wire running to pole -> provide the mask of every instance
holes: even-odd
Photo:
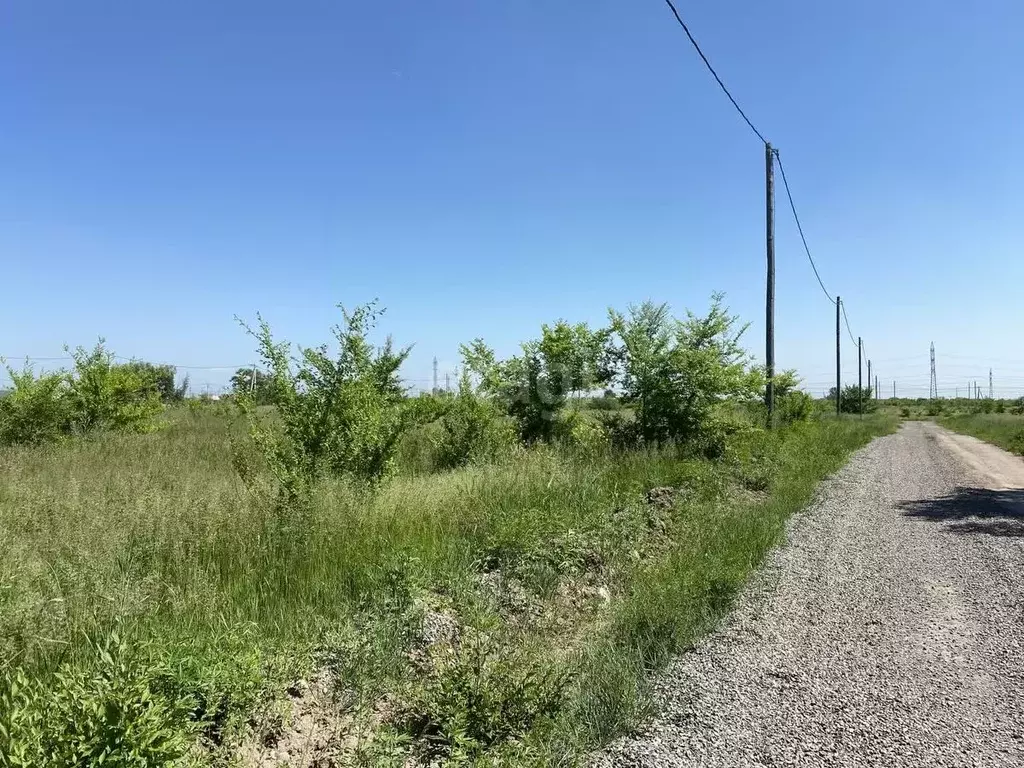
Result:
[[[705,55],[671,0],[665,0],[676,19],[707,68],[739,114],[757,137],[765,144],[769,143],[762,134],[754,125],[734,98]]]
[[[821,278],[809,248],[797,211],[787,178],[782,159],[777,149],[773,151],[779,168],[792,212],[804,249],[816,278],[822,290],[831,303],[835,304],[835,300],[831,295],[826,288]]]
[[[856,345],[857,341],[856,337],[852,334],[852,330],[849,323],[845,308],[845,304],[840,301],[840,306],[842,310],[842,313],[847,330],[853,344]]]

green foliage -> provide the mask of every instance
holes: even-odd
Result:
[[[584,323],[572,325],[560,320],[551,326],[543,324],[541,339],[522,343],[521,354],[499,362],[493,351],[480,338],[461,348],[466,370],[478,376],[480,393],[492,398],[516,421],[521,439],[527,443],[552,440],[556,432],[555,422],[568,397],[589,390],[607,381],[611,375],[603,360],[608,331],[593,331]]]
[[[97,647],[95,665],[88,669],[62,668],[47,682],[29,678],[22,671],[7,672],[0,681],[0,766],[82,766],[107,765],[119,768],[175,765],[184,757],[190,744],[186,700],[166,700],[151,687],[155,672],[136,657],[117,633],[112,633]]]
[[[176,370],[174,366],[133,360],[120,366],[137,374],[140,381],[154,387],[161,401],[165,403],[174,403],[184,399],[187,392],[188,384],[187,375],[181,386],[175,386]]]
[[[13,383],[13,388],[0,399],[0,445],[23,444],[38,444],[57,441],[69,433],[72,419],[68,394],[70,377],[64,372],[46,373],[36,376],[27,364],[21,372],[7,365],[7,372]]]
[[[445,758],[455,765],[470,763],[529,733],[536,738],[552,724],[561,707],[568,679],[564,673],[541,659],[531,658],[524,653],[511,653],[492,641],[474,637],[443,654],[425,683],[417,689],[399,720],[399,728],[409,734],[420,747],[423,759]]]
[[[237,397],[248,397],[255,405],[266,405],[273,402],[273,395],[272,388],[274,384],[274,377],[264,371],[254,367],[255,368],[238,368],[230,380],[233,395]]]
[[[877,409],[877,402],[874,398],[873,388],[869,386],[862,388],[852,384],[843,387],[840,405],[842,413],[874,413]],[[836,389],[832,387],[829,391],[827,399],[834,402]]]
[[[168,372],[146,363],[116,364],[114,355],[105,348],[101,340],[91,351],[80,347],[73,351],[74,367],[73,372],[61,371],[36,375],[28,365],[20,372],[8,366],[7,371],[13,383],[13,389],[0,399],[0,444],[37,444],[56,441],[73,433],[86,434],[100,431],[141,432],[151,428],[153,417],[162,410],[157,374],[164,375]]]
[[[243,400],[250,425],[250,435],[265,460],[286,500],[304,497],[313,483],[322,476],[345,476],[361,481],[377,481],[391,473],[398,441],[408,423],[402,406],[405,397],[397,372],[411,348],[394,349],[390,336],[382,347],[375,349],[367,339],[382,312],[373,302],[349,312],[340,306],[344,324],[331,328],[338,348],[333,356],[326,345],[298,349],[298,357],[291,357],[291,344],[274,340],[268,324],[260,317],[257,331],[243,326],[258,342],[258,351],[272,381],[267,390],[272,404],[276,407],[276,421],[271,421]],[[244,479],[251,481],[253,474],[240,465]]]
[[[435,466],[440,469],[453,469],[477,461],[493,460],[510,452],[516,443],[516,435],[510,423],[498,410],[493,402],[481,397],[472,391],[468,378],[464,375],[457,395],[449,400],[446,410],[440,419],[440,428],[434,440]]]
[[[108,351],[101,339],[91,351],[80,346],[71,352],[74,362],[73,375],[68,395],[73,427],[77,432],[86,433],[106,429],[127,432],[145,431],[150,425],[152,418],[161,411],[160,398],[155,380],[147,378],[147,372],[136,364],[118,365],[112,352]]]
[[[624,401],[635,408],[637,438],[648,444],[687,443],[698,449],[714,451],[720,448],[725,431],[722,409],[728,401],[748,401],[757,397],[763,385],[763,378],[738,342],[745,329],[722,305],[722,294],[715,294],[707,315],[700,317],[688,312],[685,320],[673,319],[667,306],[648,302],[631,308],[627,316],[610,310],[611,326],[619,342],[612,353],[620,367],[620,382]]]
[[[780,423],[787,424],[809,420],[814,412],[814,400],[809,394],[798,389],[799,379],[794,370],[788,370],[774,376],[774,391],[777,415]]]

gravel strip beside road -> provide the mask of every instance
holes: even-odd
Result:
[[[1024,461],[999,461],[998,478],[985,474],[994,459],[987,444],[975,449],[986,454],[969,462],[962,454],[973,446],[931,424],[908,423],[896,434],[875,440],[822,486],[818,502],[791,522],[787,541],[746,588],[726,623],[694,651],[681,656],[656,684],[659,717],[639,735],[618,741],[591,762],[594,768],[617,766],[951,766],[1024,766],[1024,490]]]

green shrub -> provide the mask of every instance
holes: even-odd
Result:
[[[501,414],[493,403],[473,393],[466,379],[460,383],[460,392],[451,401],[447,410],[440,419],[440,429],[435,435],[434,450],[435,464],[438,469],[453,469],[475,461],[492,460],[509,453],[516,442],[515,432],[508,420]]]
[[[95,664],[89,669],[63,668],[44,683],[27,677],[23,672],[7,672],[0,681],[0,766],[55,766],[82,767],[104,765],[127,768],[175,765],[184,757],[191,743],[187,714],[189,702],[185,700],[168,700],[152,689],[154,671],[132,652],[116,633],[112,633],[104,644],[96,648]]]
[[[877,402],[874,398],[873,387],[862,387],[852,384],[843,387],[841,401],[841,413],[872,413],[877,410]],[[827,399],[834,402],[835,398],[836,388],[832,387],[829,391]]]
[[[65,372],[35,375],[28,365],[20,372],[8,366],[7,371],[14,387],[0,399],[0,445],[22,444],[38,444],[56,441],[69,433],[71,424],[71,410],[68,396],[69,378]]]
[[[543,324],[541,338],[522,343],[520,355],[498,362],[494,352],[480,339],[461,347],[466,371],[478,376],[480,391],[495,401],[516,422],[522,442],[550,441],[556,438],[557,420],[570,395],[587,391],[607,381],[611,374],[603,364],[608,331],[593,331],[584,323],[572,325],[560,320],[551,326]]]
[[[74,359],[74,368],[68,395],[73,427],[77,432],[85,433],[106,429],[127,432],[138,432],[148,430],[154,416],[162,410],[157,382],[135,364],[118,365],[112,352],[107,351],[102,340],[91,350],[79,347],[71,352]]]
[[[814,412],[814,400],[809,394],[798,389],[799,381],[795,371],[789,370],[775,376],[774,381],[774,394],[778,418],[781,423],[786,424],[809,420]]]
[[[14,388],[0,399],[0,444],[37,444],[56,441],[73,433],[86,434],[105,430],[140,432],[151,428],[153,417],[162,410],[157,380],[150,369],[139,363],[116,364],[114,355],[105,348],[101,340],[91,351],[80,347],[73,351],[74,367],[73,372],[61,371],[36,375],[27,365],[20,373],[8,366],[7,370]]]
[[[258,351],[274,382],[268,388],[268,395],[277,412],[273,423],[246,398],[239,400],[250,421],[250,436],[264,458],[285,499],[304,497],[313,483],[322,476],[346,476],[362,481],[376,482],[393,472],[398,441],[409,422],[402,408],[404,393],[397,372],[412,347],[395,350],[390,339],[376,350],[367,339],[382,312],[372,302],[349,313],[341,306],[344,323],[332,329],[339,351],[332,357],[326,345],[298,349],[299,355],[293,359],[289,342],[275,342],[268,324],[260,316],[258,331],[242,325],[258,341]],[[248,470],[242,479],[254,480]]]
[[[561,708],[568,679],[547,662],[522,652],[511,652],[492,641],[470,638],[449,652],[441,654],[437,664],[422,686],[415,691],[398,720],[398,728],[412,737],[425,759],[446,758],[456,765],[470,763],[520,739],[528,733],[535,739],[550,727]]]
[[[619,377],[624,401],[634,406],[637,436],[646,444],[675,442],[713,453],[721,449],[726,421],[720,418],[721,411],[732,403],[754,400],[762,390],[763,378],[739,343],[745,327],[737,327],[738,319],[722,307],[722,294],[715,294],[707,315],[700,317],[688,312],[685,320],[674,319],[666,306],[648,302],[630,309],[628,316],[610,310],[611,326],[619,342],[609,353],[619,364]]]

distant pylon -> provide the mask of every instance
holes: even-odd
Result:
[[[929,399],[938,399],[937,377],[936,372],[935,351],[934,342],[932,342],[930,349],[930,390]]]
[[[989,376],[989,400],[994,399],[993,396],[994,391],[993,388],[993,377],[992,370],[990,367]]]
[[[438,389],[438,361],[436,355],[433,359],[433,373],[432,390],[432,394],[437,394],[439,390]]]

